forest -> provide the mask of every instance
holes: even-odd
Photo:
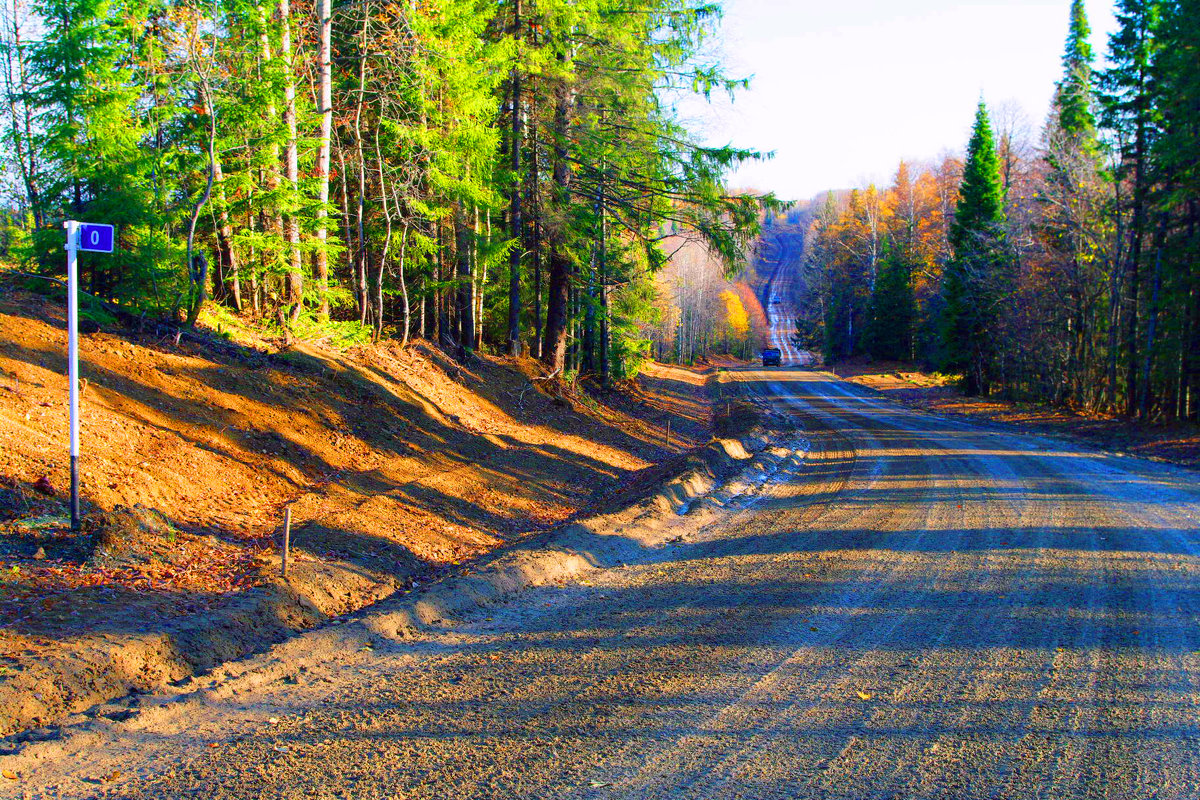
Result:
[[[1035,136],[1012,107],[979,105],[965,159],[949,156],[932,165],[899,164],[892,186],[832,193],[811,203],[805,216],[807,235],[801,339],[831,361],[859,357],[915,362],[962,378],[967,393],[1059,404],[1086,411],[1121,414],[1146,421],[1197,420],[1200,415],[1200,23],[1200,4],[1194,0],[1119,0],[1106,60],[1098,67],[1082,0],[1073,0],[1061,76],[1040,134]]]
[[[116,224],[118,252],[80,257],[89,314],[194,325],[202,317],[248,319],[295,338],[333,330],[345,341],[423,337],[464,358],[477,349],[542,358],[550,374],[626,378],[651,354],[688,361],[714,348],[748,351],[757,300],[731,280],[743,266],[765,211],[781,208],[771,196],[729,192],[722,176],[755,151],[701,146],[677,118],[677,98],[736,92],[746,81],[727,77],[710,53],[721,5],[693,0],[272,0],[5,0],[0,41],[3,56],[4,222],[0,246],[26,274],[61,278],[64,219]],[[673,251],[700,248],[707,294],[663,271]]]

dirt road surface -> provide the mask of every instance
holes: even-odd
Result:
[[[749,391],[793,413],[806,428],[812,445],[802,473],[771,486],[753,503],[639,563],[598,570],[584,585],[540,589],[410,641],[339,652],[272,681],[233,680],[159,710],[0,760],[20,776],[0,788],[17,797],[366,798],[1194,798],[1200,795],[1200,493],[1196,473],[908,411],[817,371],[786,368],[736,373]]]
[[[804,366],[814,364],[816,360],[813,354],[803,349],[797,344],[795,334],[797,317],[794,304],[796,273],[799,268],[801,252],[790,239],[786,239],[774,256],[776,264],[771,277],[764,291],[764,297],[771,341],[771,345],[781,350],[783,365]]]
[[[182,703],[175,712],[44,747],[52,759],[5,789],[47,797],[56,783],[64,796],[239,798],[736,798],[1195,798],[1200,790],[1200,559],[1200,494],[1194,472],[1084,451],[901,410],[814,371],[784,370],[739,373],[750,388],[795,412],[808,427],[812,446],[801,478],[776,485],[754,504],[642,564],[602,570],[587,585],[535,591],[477,618],[414,641],[344,654],[272,684],[232,689]]]

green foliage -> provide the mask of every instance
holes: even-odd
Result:
[[[1011,260],[1006,241],[1003,185],[991,125],[985,103],[980,101],[968,149],[955,216],[948,235],[953,254],[943,274],[942,294],[944,302],[941,324],[943,351],[942,370],[963,373],[968,393],[986,393],[997,373],[996,324],[1000,314],[1000,304],[1011,290]]]
[[[645,271],[612,294],[612,326],[611,375],[618,380],[632,380],[652,354],[652,342],[645,329],[660,322],[662,313],[656,302],[657,298],[653,282]]]
[[[965,255],[978,249],[988,247],[992,241],[1002,239],[1004,235],[1003,225],[1005,220],[1004,193],[993,131],[985,102],[981,100],[977,108],[972,134],[967,150],[958,202],[949,234],[949,243],[956,255]]]
[[[710,58],[721,4],[687,0],[526,0],[515,25],[516,1],[455,0],[398,4],[373,0],[333,5],[327,40],[302,4],[240,0],[36,0],[33,26],[47,34],[10,55],[29,67],[34,90],[8,86],[5,134],[32,154],[19,160],[35,224],[4,240],[48,273],[61,274],[61,222],[67,218],[115,223],[119,252],[80,258],[87,289],[108,302],[142,313],[192,320],[210,295],[220,327],[236,332],[238,315],[285,328],[283,335],[355,344],[388,331],[426,337],[462,352],[504,341],[510,255],[540,264],[541,280],[526,266],[517,277],[526,326],[533,324],[534,297],[570,298],[562,320],[575,371],[586,365],[609,377],[633,376],[651,348],[647,331],[665,316],[653,274],[668,260],[658,241],[666,226],[698,236],[731,276],[741,268],[758,232],[762,212],[785,207],[772,198],[730,192],[723,180],[732,167],[761,155],[743,148],[704,146],[676,116],[672,99],[683,93],[733,92],[747,85]],[[503,215],[515,184],[526,207],[523,227],[506,227]],[[520,138],[513,140],[513,86],[520,85]],[[17,117],[26,106],[37,110],[26,133]],[[553,288],[545,285],[550,262],[560,265]],[[513,151],[522,154],[519,174],[510,174]],[[330,115],[320,106],[328,77]]]
[[[372,328],[357,321],[337,321],[321,322],[309,314],[305,314],[292,326],[292,331],[298,339],[309,341],[317,341],[339,350],[370,344],[374,339],[374,332]]]
[[[67,218],[116,224],[119,230],[119,251],[111,256],[82,255],[80,266],[91,292],[139,308],[161,311],[169,304],[179,282],[170,264],[179,254],[179,244],[168,236],[165,228],[178,219],[179,209],[166,200],[178,187],[163,182],[178,164],[174,148],[144,146],[151,133],[147,122],[164,123],[171,113],[145,114],[142,86],[158,87],[156,48],[142,32],[164,13],[159,6],[134,0],[127,3],[103,0],[44,0],[35,6],[47,29],[28,54],[39,78],[33,100],[38,110],[36,139],[29,144],[38,149],[45,182],[40,211],[49,224],[33,235],[34,258],[46,269],[62,273],[60,221]]]
[[[960,180],[954,161],[927,168],[916,183],[901,169],[883,217],[889,237],[880,260],[873,262],[876,226],[866,224],[864,192],[829,201],[814,218],[807,247],[806,280],[821,321],[805,320],[800,332],[808,341],[823,340],[828,359],[861,354],[890,357],[902,352],[910,331],[917,359],[963,377],[967,390],[1123,413],[1146,420],[1200,419],[1200,137],[1200,0],[1119,0],[1105,68],[1095,75],[1084,3],[1073,1],[1063,71],[1039,148],[1021,142],[1019,132],[1007,124],[998,149],[985,106],[980,105]],[[870,297],[864,336],[864,297]],[[957,188],[957,207],[945,200]]]
[[[1092,67],[1094,59],[1089,39],[1090,31],[1083,0],[1072,0],[1069,32],[1063,58],[1064,76],[1058,85],[1055,100],[1058,110],[1058,123],[1060,128],[1069,135],[1088,140],[1094,139],[1096,125],[1093,107],[1095,103],[1092,86]]]
[[[892,245],[885,249],[871,300],[869,338],[869,350],[874,357],[893,360],[910,361],[913,357],[913,329],[916,312],[912,281],[912,269],[903,252]]]

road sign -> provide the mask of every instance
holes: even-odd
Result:
[[[77,532],[80,528],[79,479],[78,465],[80,432],[79,427],[78,307],[78,250],[111,253],[114,248],[114,229],[112,225],[88,223],[68,220],[63,223],[67,233],[66,241],[68,284],[67,300],[68,304],[68,358],[70,426],[71,513],[72,529]]]
[[[109,253],[114,251],[115,238],[113,225],[90,223],[78,223],[79,234],[78,249],[82,251]]]

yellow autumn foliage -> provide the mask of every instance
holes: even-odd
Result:
[[[739,296],[733,290],[725,290],[720,293],[720,298],[724,308],[726,323],[729,329],[731,338],[741,339],[747,336],[750,327],[749,316]]]

